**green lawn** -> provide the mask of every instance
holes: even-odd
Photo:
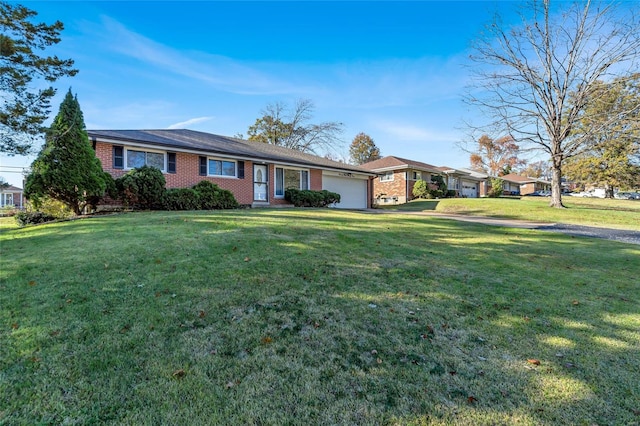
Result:
[[[640,230],[640,202],[633,200],[601,199],[595,198],[582,198],[566,196],[562,200],[567,209],[559,209],[549,208],[549,197],[495,198],[457,198],[437,200],[415,200],[403,205],[382,207],[387,210],[410,211],[433,211],[443,213],[451,213],[517,219],[535,221],[564,223],[591,226],[599,226],[635,230]]]
[[[269,209],[216,212],[151,212],[98,217],[27,228],[0,226],[0,424],[406,424],[554,424],[638,424],[640,417],[640,246],[536,231],[501,228],[417,216],[368,214],[330,210]]]

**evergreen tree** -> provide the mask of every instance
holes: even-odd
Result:
[[[96,156],[90,144],[79,103],[69,90],[46,136],[46,143],[31,167],[31,174],[27,176],[25,188],[25,195],[37,205],[39,199],[47,197],[61,201],[70,207],[77,215],[81,214],[85,206],[99,197],[104,195],[107,185],[104,173],[100,161]]]
[[[0,152],[12,155],[23,155],[29,153],[33,145],[41,136],[43,122],[49,117],[50,101],[57,91],[49,85],[62,77],[75,75],[78,71],[72,68],[73,59],[61,59],[56,56],[48,56],[43,53],[50,47],[60,42],[60,34],[64,27],[62,23],[58,21],[50,25],[31,22],[38,13],[23,6],[0,0],[0,100]]]

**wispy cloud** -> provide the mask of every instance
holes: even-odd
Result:
[[[157,42],[128,29],[119,22],[107,16],[102,17],[103,32],[99,35],[111,50],[167,72],[190,79],[198,81],[204,85],[232,93],[260,95],[295,93],[301,89],[288,81],[267,74],[253,67],[227,57],[200,52],[183,52]]]
[[[170,129],[183,129],[196,124],[209,121],[213,119],[215,117],[208,116],[204,116],[206,117],[198,117],[194,118],[184,121],[169,125],[167,128]]]

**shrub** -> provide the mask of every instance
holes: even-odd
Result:
[[[162,208],[165,210],[195,210],[200,209],[200,197],[198,192],[190,188],[178,188],[174,189],[167,189],[162,200]]]
[[[439,198],[443,197],[447,192],[447,185],[442,176],[438,175],[432,175],[431,178],[431,182],[429,192],[430,198]]]
[[[166,181],[162,173],[159,169],[145,165],[145,166],[138,168],[132,170],[120,178],[116,180],[116,185],[121,198],[125,204],[135,208],[148,209],[157,208],[161,206],[165,190]]]
[[[490,178],[490,184],[491,186],[487,194],[488,197],[496,198],[501,196],[503,192],[503,186],[504,182],[502,179],[498,178]]]
[[[237,208],[238,204],[231,191],[219,188],[217,185],[209,181],[203,180],[194,186],[193,189],[199,196],[199,209],[205,210],[220,209],[230,209]]]
[[[38,211],[34,212],[20,212],[15,215],[15,219],[18,226],[23,227],[27,225],[39,224],[56,220],[54,216]]]
[[[447,198],[455,198],[457,194],[455,190],[447,190],[446,195]]]
[[[413,188],[412,193],[414,197],[421,198],[427,198],[428,193],[429,195],[429,190],[427,182],[421,179],[416,182]]]
[[[285,191],[285,199],[297,207],[326,207],[331,204],[340,202],[340,194],[335,193],[325,190],[320,191],[306,190],[300,190],[291,188],[286,190]]]
[[[56,219],[66,219],[71,217],[74,215],[74,211],[64,202],[48,197],[44,197],[39,200],[37,211],[52,217]]]

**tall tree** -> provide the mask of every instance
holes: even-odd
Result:
[[[352,162],[357,165],[363,164],[372,161],[377,160],[381,158],[380,150],[375,144],[374,140],[368,135],[362,132],[355,136],[350,146],[349,152]]]
[[[476,151],[470,155],[470,162],[472,168],[486,172],[492,176],[499,176],[507,174],[514,168],[515,168],[525,163],[518,158],[519,148],[511,136],[504,136],[494,140],[485,134],[478,139]]]
[[[596,129],[587,129],[579,135],[572,132],[586,103],[594,93],[594,86],[598,80],[605,80],[614,75],[627,75],[638,68],[640,45],[640,26],[639,5],[635,2],[622,2],[626,10],[616,10],[616,4],[587,1],[559,4],[560,11],[552,9],[550,0],[535,1],[521,14],[522,26],[507,28],[498,17],[487,29],[485,36],[477,41],[473,55],[475,80],[466,99],[473,105],[480,107],[489,117],[489,128],[500,128],[512,135],[519,143],[546,152],[552,160],[552,194],[550,206],[562,208],[561,189],[562,167],[567,159],[580,153]],[[601,123],[606,127],[613,123]]]
[[[310,123],[313,117],[314,103],[307,99],[301,99],[291,108],[280,102],[268,105],[262,112],[263,116],[257,119],[255,123],[248,128],[248,140],[281,146],[307,153],[318,154],[330,152],[336,150],[342,143],[340,136],[343,130],[343,124],[338,122],[323,122],[319,124]]]
[[[74,76],[78,71],[73,68],[73,59],[62,60],[55,56],[40,56],[39,52],[61,41],[59,35],[63,28],[63,24],[57,21],[51,25],[40,23],[35,24],[30,21],[38,13],[25,7],[2,1],[0,5],[0,95],[3,101],[0,107],[0,152],[12,155],[23,155],[29,153],[37,138],[41,135],[43,122],[48,118],[50,111],[50,101],[56,92],[54,88],[45,86],[64,76]]]
[[[27,177],[25,185],[25,196],[31,200],[37,201],[44,197],[49,197],[62,202],[69,206],[77,215],[81,214],[84,207],[96,198],[104,195],[107,185],[105,173],[90,144],[79,103],[69,90],[60,106],[59,112],[55,118],[46,136],[46,142],[38,156],[31,165],[31,172]]]
[[[610,83],[600,82],[594,85],[592,98],[588,100],[580,119],[572,131],[576,136],[593,128],[592,136],[584,151],[568,160],[565,170],[568,178],[578,183],[601,185],[605,187],[607,197],[612,198],[616,187],[630,188],[640,174],[640,109],[636,107],[640,104],[640,72],[628,78],[617,79]],[[611,121],[612,125],[602,125]],[[625,112],[634,111],[630,114]]]

